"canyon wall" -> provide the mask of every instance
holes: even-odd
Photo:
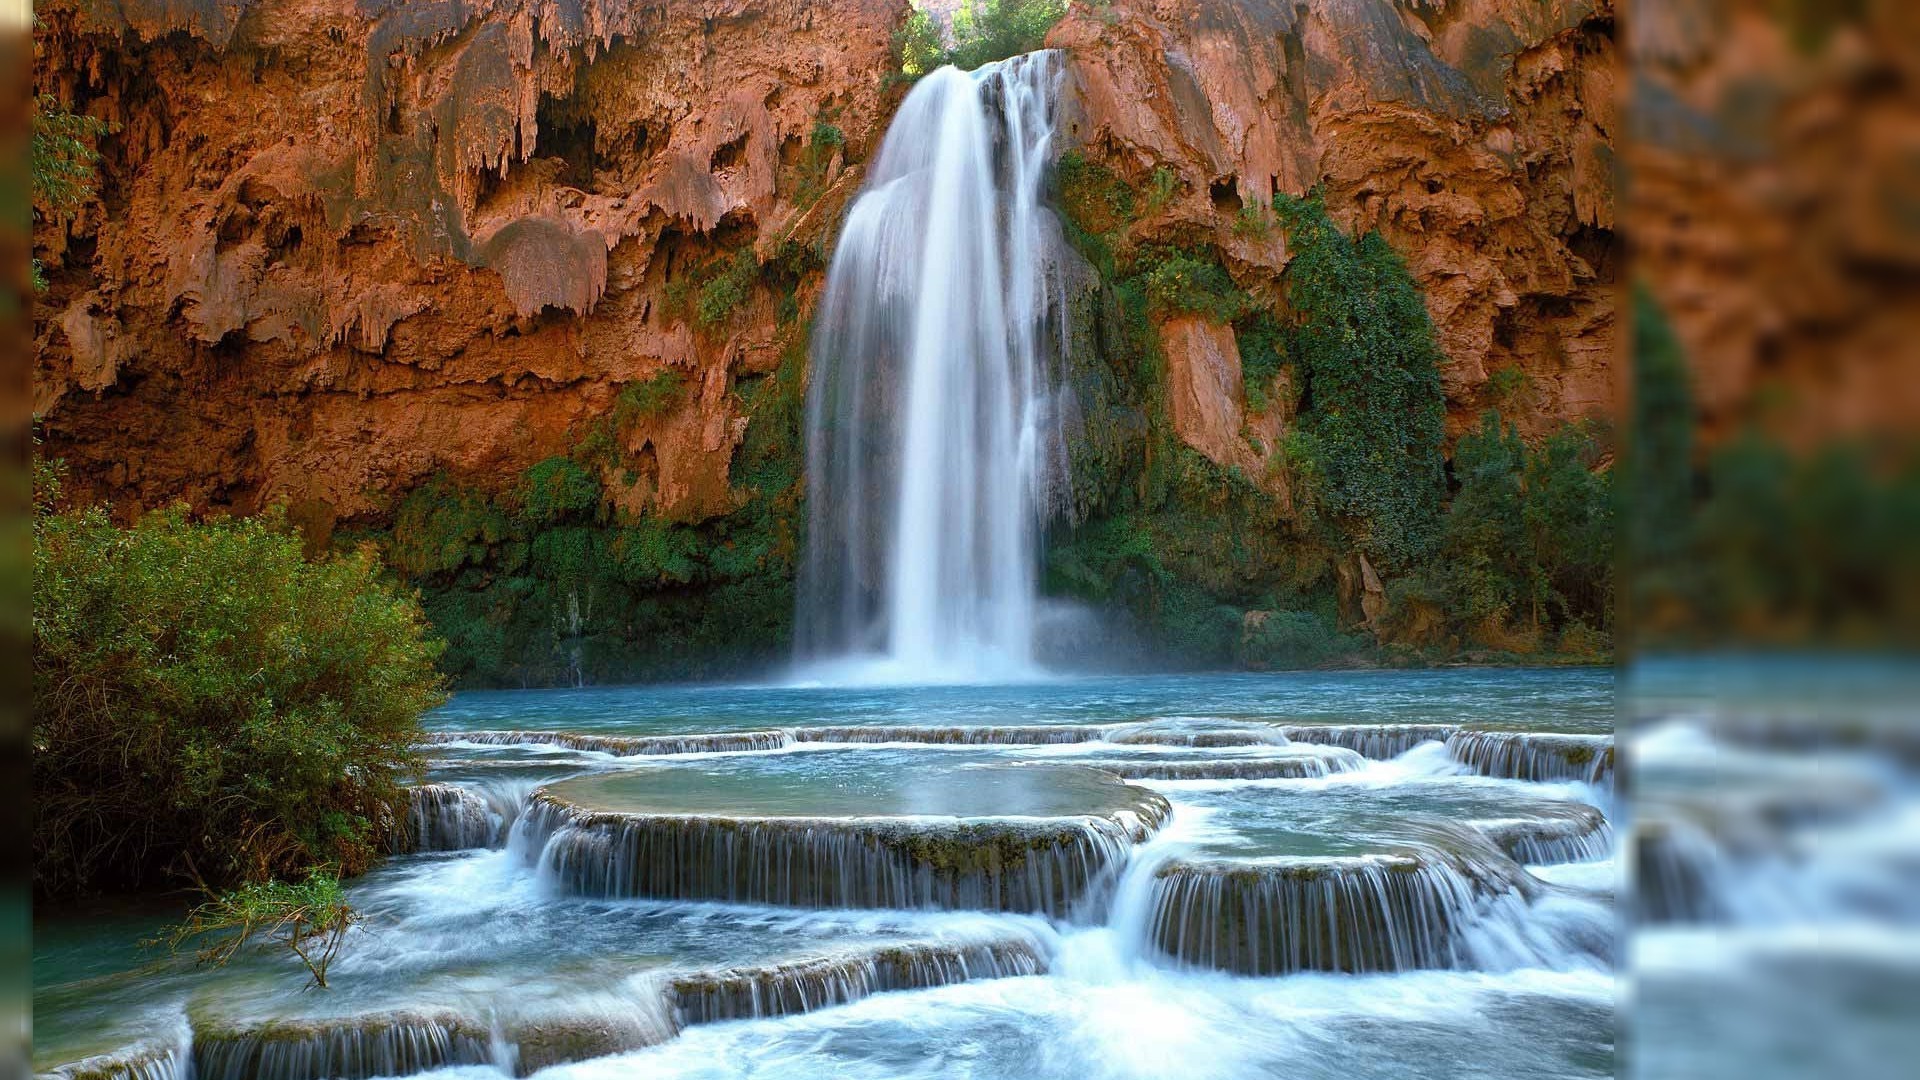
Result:
[[[1266,207],[1275,194],[1303,195],[1319,186],[1334,219],[1354,234],[1377,229],[1405,258],[1422,289],[1448,361],[1442,371],[1453,435],[1495,405],[1526,434],[1539,436],[1565,421],[1610,414],[1615,403],[1614,286],[1622,257],[1614,226],[1615,54],[1611,0],[1234,0],[1119,0],[1075,8],[1048,39],[1073,53],[1077,109],[1069,135],[1092,158],[1141,187],[1172,177],[1171,191],[1130,230],[1134,243],[1215,246],[1236,283],[1261,299],[1274,299],[1289,252]],[[1238,429],[1243,403],[1214,388],[1239,385],[1238,375],[1181,380],[1180,373],[1233,362],[1230,351],[1180,330],[1163,340],[1187,404],[1174,415],[1188,443],[1223,465],[1255,456],[1251,446],[1225,447],[1219,433]]]
[[[577,638],[593,625],[625,647],[683,625],[648,605],[662,589],[695,606],[718,584],[790,580],[806,326],[839,218],[906,87],[890,44],[908,0],[52,0],[36,33],[38,89],[115,125],[102,144],[100,199],[72,220],[37,222],[34,243],[50,279],[35,316],[34,405],[47,455],[65,459],[75,500],[111,502],[122,517],[173,500],[207,512],[251,513],[281,503],[315,546],[372,534],[412,579],[437,581],[506,656],[525,633]],[[1075,4],[1047,40],[1069,54],[1063,142],[1154,199],[1130,229],[1136,242],[1207,250],[1255,300],[1282,306],[1287,243],[1267,209],[1272,196],[1319,190],[1342,227],[1378,231],[1406,258],[1439,331],[1450,435],[1496,404],[1531,437],[1612,409],[1615,242],[1612,167],[1615,51],[1611,0],[1118,0]],[[1282,371],[1249,402],[1234,328],[1188,316],[1155,320],[1169,384],[1166,422],[1197,452],[1286,496],[1270,465],[1296,403]],[[538,466],[566,456],[589,494],[546,519],[491,517]],[[756,591],[753,616],[701,606],[713,629],[777,653],[791,592]],[[532,609],[516,581],[575,574],[583,561],[634,566],[622,600],[567,586]],[[541,568],[541,529],[626,529],[614,539]],[[479,678],[565,678],[552,663]],[[1141,417],[1086,413],[1132,439]],[[559,665],[581,678],[578,650]]]
[[[194,0],[136,3],[43,4],[39,86],[118,126],[104,142],[102,200],[65,227],[42,225],[37,238],[52,279],[37,321],[34,394],[49,452],[66,458],[76,494],[134,508],[182,498],[197,508],[251,512],[279,500],[331,521],[379,518],[399,495],[437,472],[503,485],[535,461],[568,451],[628,387],[677,372],[679,399],[626,426],[611,489],[621,508],[697,520],[732,508],[728,466],[743,423],[735,381],[772,372],[796,320],[779,318],[779,289],[749,280],[725,311],[695,312],[702,273],[743,246],[770,261],[783,245],[824,246],[864,156],[881,136],[891,104],[889,39],[905,0],[817,0],[630,3],[521,0],[385,4],[372,0]],[[817,125],[839,135],[812,146]]]

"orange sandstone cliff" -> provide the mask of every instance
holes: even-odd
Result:
[[[1288,258],[1281,231],[1246,227],[1276,193],[1301,195],[1321,185],[1333,216],[1353,232],[1378,229],[1405,258],[1423,290],[1448,361],[1443,370],[1451,434],[1471,425],[1492,404],[1532,435],[1566,420],[1610,413],[1615,400],[1614,287],[1622,258],[1614,224],[1615,51],[1611,0],[1232,0],[1118,0],[1077,8],[1051,33],[1048,43],[1071,50],[1076,110],[1068,127],[1090,157],[1143,184],[1155,170],[1171,170],[1177,180],[1172,199],[1132,229],[1142,242],[1217,244],[1238,285],[1268,296]],[[1176,426],[1184,440],[1220,464],[1245,464],[1274,438],[1232,439],[1243,423],[1239,371],[1229,330],[1201,331],[1179,319],[1164,330]],[[1264,416],[1254,428],[1277,429],[1284,418]]]
[[[905,0],[381,2],[370,0],[167,0],[43,5],[37,76],[41,88],[118,127],[104,142],[102,199],[73,223],[42,226],[36,238],[52,282],[37,317],[33,400],[50,454],[66,457],[77,495],[143,507],[170,500],[247,513],[279,500],[328,521],[380,515],[397,493],[438,471],[502,484],[533,462],[566,451],[627,386],[676,371],[684,388],[671,407],[622,430],[636,483],[617,486],[626,508],[693,520],[729,509],[728,462],[742,427],[733,381],[771,370],[781,354],[775,295],[756,285],[726,319],[702,324],[673,286],[733,247],[823,243],[860,172],[843,164],[877,144],[891,103],[889,39]],[[846,142],[816,162],[808,151],[815,125],[831,122]]]
[[[785,343],[774,290],[755,285],[723,322],[703,325],[673,285],[741,245],[766,258],[784,241],[823,245],[898,99],[888,42],[905,0],[351,3],[346,0],[93,0],[44,6],[38,85],[111,122],[99,205],[36,236],[53,281],[37,316],[33,398],[50,452],[67,458],[77,494],[137,507],[171,500],[246,513],[278,500],[326,520],[378,517],[397,494],[439,470],[485,483],[569,447],[626,386],[674,369],[686,387],[672,407],[621,432],[637,483],[615,487],[625,507],[694,521],[730,507],[728,464],[742,424],[733,381],[772,370]],[[1137,229],[1150,238],[1216,242],[1241,286],[1268,295],[1287,257],[1283,238],[1233,228],[1240,210],[1321,184],[1343,225],[1379,229],[1410,262],[1440,331],[1453,431],[1490,403],[1489,376],[1511,367],[1504,407],[1529,431],[1608,409],[1612,401],[1614,44],[1609,0],[1122,0],[1074,8],[1048,41],[1071,52],[1068,139],[1131,179],[1171,168],[1178,194]],[[1176,324],[1165,329],[1181,435],[1218,461],[1247,461],[1231,332]],[[846,143],[814,162],[810,135],[827,121]],[[817,285],[817,264],[796,287],[804,300]]]

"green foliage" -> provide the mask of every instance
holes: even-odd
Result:
[[[1149,176],[1145,202],[1145,211],[1147,215],[1157,214],[1171,203],[1178,190],[1178,179],[1173,170],[1163,165],[1156,167]]]
[[[893,35],[892,44],[897,67],[907,81],[915,80],[948,62],[946,47],[940,24],[924,11],[914,7]]]
[[[453,572],[467,565],[477,565],[488,557],[492,548],[506,538],[512,528],[509,518],[488,499],[456,487],[444,474],[436,476],[405,498],[396,512],[394,535],[406,539],[389,547],[387,561],[403,573],[414,576]]]
[[[968,0],[955,15],[953,28],[954,44],[947,60],[963,70],[971,71],[985,64],[1043,48],[1046,35],[1065,13],[1068,0]]]
[[[1264,613],[1245,629],[1237,648],[1237,659],[1241,666],[1261,670],[1318,668],[1337,663],[1352,655],[1366,653],[1368,643],[1362,635],[1341,633],[1329,613],[1313,610],[1284,610]]]
[[[1525,372],[1516,365],[1509,365],[1493,371],[1487,379],[1486,392],[1489,399],[1499,405],[1511,405],[1530,388],[1531,381]]]
[[[1252,413],[1265,413],[1269,407],[1268,390],[1286,362],[1286,329],[1271,312],[1262,309],[1254,312],[1235,327],[1241,361],[1245,398]]]
[[[750,296],[752,286],[759,273],[759,264],[750,248],[741,248],[724,266],[720,271],[705,279],[699,289],[696,311],[698,325],[710,329],[726,324]]]
[[[34,98],[29,163],[29,175],[34,212],[42,217],[63,221],[94,198],[98,180],[97,169],[99,154],[92,143],[114,129],[104,120],[67,111],[52,95],[43,94]],[[37,258],[31,266],[34,289],[44,289],[45,281]]]
[[[1242,207],[1236,215],[1231,228],[1234,235],[1255,238],[1263,238],[1269,235],[1275,224],[1275,217],[1268,207],[1259,203],[1251,203]]]
[[[633,382],[624,387],[616,402],[614,417],[616,425],[622,428],[635,421],[657,417],[673,411],[683,402],[686,380],[685,375],[677,369],[668,368],[647,379]]]
[[[547,685],[578,680],[606,681],[733,674],[784,652],[792,628],[794,557],[799,545],[807,327],[798,323],[789,330],[780,365],[770,376],[743,376],[735,386],[748,424],[731,466],[738,509],[698,525],[612,511],[598,476],[623,464],[597,443],[574,456],[547,459],[498,496],[433,480],[403,501],[385,543],[397,566],[420,588],[429,616],[449,642],[444,667],[459,685]],[[663,376],[629,388],[637,407],[678,395]],[[452,552],[452,557],[424,558],[420,553]]]
[[[179,509],[153,511],[126,529],[92,509],[38,513],[34,521],[34,868],[36,889],[48,894],[152,886],[182,874],[224,884],[263,880],[327,863],[355,873],[371,863],[402,778],[417,768],[418,717],[445,699],[434,663],[440,653],[414,600],[390,589],[371,550],[310,562],[278,512],[251,519],[193,522]]]
[[[1444,489],[1442,458],[1444,406],[1438,370],[1442,359],[1424,303],[1404,264],[1377,233],[1351,240],[1337,229],[1317,194],[1304,199],[1277,195],[1274,206],[1287,229],[1292,258],[1284,280],[1296,327],[1289,352],[1301,364],[1312,409],[1301,419],[1312,437],[1321,480],[1314,493],[1322,510],[1340,523],[1353,543],[1385,570],[1410,569],[1429,554],[1437,541],[1440,504]]]
[[[174,952],[189,939],[202,939],[195,958],[202,965],[223,966],[252,940],[264,937],[266,946],[286,949],[300,961],[309,974],[308,987],[328,989],[327,973],[348,931],[363,919],[348,903],[338,875],[330,870],[315,869],[298,885],[276,880],[253,882],[212,896],[169,931],[166,943]]]
[[[578,462],[563,456],[554,456],[537,463],[528,470],[522,486],[521,507],[525,520],[536,525],[552,525],[567,519],[593,515],[601,500],[602,490],[599,478]]]
[[[1153,311],[1169,313],[1180,312],[1199,314],[1217,323],[1229,323],[1253,311],[1253,301],[1235,285],[1225,269],[1217,260],[1193,252],[1170,249],[1149,249],[1141,253],[1134,263]]]
[[[1600,449],[1589,431],[1569,425],[1531,449],[1491,410],[1483,415],[1480,428],[1457,441],[1453,467],[1459,486],[1445,516],[1439,553],[1420,575],[1438,587],[1436,597],[1457,631],[1469,636],[1497,635],[1516,621],[1533,630],[1580,621],[1591,627],[1605,627],[1611,620],[1613,506],[1608,473],[1596,469]]]
[[[839,127],[822,118],[815,121],[806,145],[794,170],[794,203],[801,208],[810,207],[826,192],[828,174],[834,154],[846,146],[845,135]]]
[[[950,64],[968,72],[991,62],[1042,49],[1046,35],[1066,12],[1067,0],[967,0],[953,16],[950,46],[936,19],[916,7],[893,36],[893,48],[901,73],[909,81]]]
[[[1633,371],[1629,423],[1630,438],[1623,449],[1621,485],[1626,509],[1622,532],[1623,560],[1629,574],[1633,624],[1652,628],[1683,616],[1697,582],[1690,557],[1690,523],[1694,510],[1694,431],[1696,420],[1690,377],[1680,345],[1650,291],[1642,283],[1632,293]]]

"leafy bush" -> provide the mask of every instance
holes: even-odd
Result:
[[[222,966],[251,941],[264,935],[268,944],[289,950],[309,972],[309,987],[328,988],[327,973],[348,931],[363,919],[347,902],[338,875],[327,870],[315,870],[299,885],[275,880],[250,883],[214,896],[191,911],[185,920],[171,929],[166,944],[176,952],[185,941],[198,938],[206,942],[197,949],[196,961],[204,965]]]
[[[798,207],[811,207],[826,192],[827,176],[834,154],[845,147],[846,141],[843,131],[836,125],[823,118],[815,121],[804,150],[794,168],[794,202]]]
[[[570,518],[592,515],[601,503],[602,488],[599,478],[579,463],[565,456],[554,456],[537,463],[528,470],[522,484],[521,505],[525,519],[535,524],[554,524]]]
[[[1302,199],[1276,195],[1275,207],[1287,231],[1292,256],[1284,281],[1296,322],[1290,353],[1300,362],[1312,408],[1302,419],[1313,438],[1322,474],[1316,495],[1323,509],[1340,521],[1354,543],[1384,569],[1405,570],[1434,550],[1444,487],[1442,454],[1444,407],[1439,368],[1443,359],[1419,291],[1399,258],[1376,232],[1354,240],[1339,232],[1318,194]]]
[[[912,81],[948,63],[948,56],[942,30],[938,22],[925,11],[915,8],[910,10],[902,25],[893,33],[892,44],[897,68],[906,81]]]
[[[742,376],[735,384],[748,425],[730,466],[737,499],[733,513],[695,525],[615,509],[599,477],[623,467],[621,444],[598,423],[572,455],[546,459],[498,494],[433,480],[403,500],[384,545],[418,588],[433,624],[449,640],[443,666],[458,685],[505,686],[728,675],[784,652],[792,631],[794,559],[799,546],[807,326],[797,322],[787,333],[780,364],[772,374]],[[621,409],[663,408],[683,392],[676,375],[663,374],[623,391]],[[785,274],[810,267],[811,250],[797,246],[767,264]],[[452,552],[458,557],[424,558],[420,552]]]
[[[34,876],[37,890],[49,894],[155,885],[185,875],[224,885],[292,874],[326,863],[353,874],[371,864],[403,778],[417,768],[418,717],[445,699],[434,663],[440,652],[415,601],[384,584],[378,560],[366,549],[310,563],[278,512],[251,519],[192,522],[180,508],[149,512],[130,528],[117,527],[100,508],[52,513],[43,501],[34,521]]]
[[[1218,261],[1188,251],[1154,250],[1142,254],[1139,260],[1140,272],[1150,304],[1155,311],[1196,313],[1216,322],[1228,323],[1248,314],[1254,308],[1251,299],[1235,285],[1225,269]]]
[[[1340,633],[1331,618],[1320,612],[1304,610],[1267,612],[1246,630],[1239,644],[1237,658],[1242,666],[1259,670],[1307,669],[1324,666],[1366,648],[1365,639],[1360,636]]]
[[[1268,390],[1285,363],[1285,328],[1269,311],[1259,310],[1244,319],[1235,327],[1241,362],[1244,391],[1249,409],[1254,413],[1264,413],[1269,407]]]
[[[902,74],[912,80],[949,64],[968,71],[999,60],[1042,49],[1046,35],[1065,13],[1068,0],[968,0],[954,15],[949,46],[937,21],[925,11],[914,9],[894,36],[894,51]]]
[[[729,322],[734,314],[749,298],[752,286],[759,273],[759,264],[750,248],[742,248],[726,263],[720,271],[705,279],[699,290],[696,311],[697,322],[703,327],[714,328]]]
[[[1444,521],[1439,552],[1421,574],[1437,583],[1448,616],[1467,634],[1497,633],[1514,620],[1536,630],[1556,624],[1605,627],[1611,620],[1613,506],[1609,474],[1595,469],[1599,448],[1590,433],[1579,427],[1563,428],[1532,449],[1492,410],[1483,415],[1480,428],[1457,441],[1453,467],[1459,484]]]
[[[34,99],[30,147],[29,172],[34,213],[57,220],[69,217],[93,198],[98,181],[97,170],[99,154],[92,143],[114,129],[112,125],[94,117],[72,113],[50,95],[42,94]],[[37,257],[31,264],[31,281],[37,291],[47,286]]]

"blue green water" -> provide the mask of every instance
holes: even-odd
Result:
[[[1186,716],[1301,723],[1456,723],[1569,732],[1607,732],[1614,727],[1613,672],[1609,669],[1464,669],[1085,677],[991,686],[861,687],[685,685],[462,693],[426,719],[433,730],[516,728],[634,735],[741,730],[814,725],[1010,725],[1108,723]]]

